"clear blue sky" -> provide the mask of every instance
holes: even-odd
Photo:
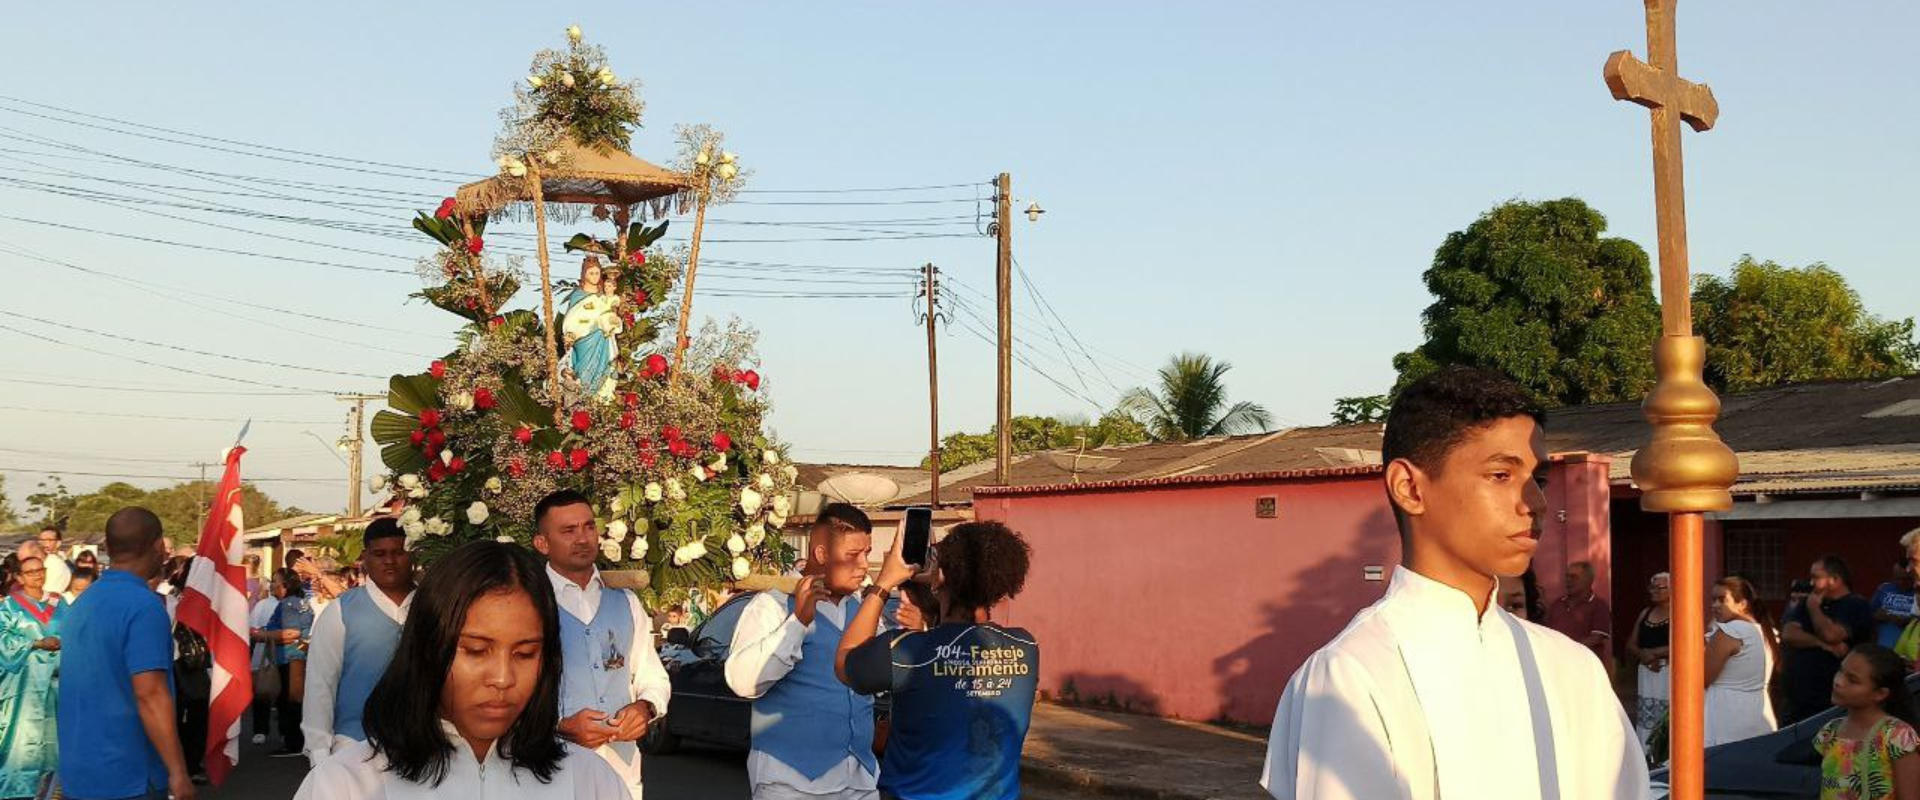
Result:
[[[808,189],[978,182],[1010,170],[1018,197],[1049,209],[1039,224],[1017,223],[1016,256],[1067,327],[1095,351],[1096,369],[1067,340],[1024,320],[1018,331],[1037,367],[1101,405],[1175,351],[1197,349],[1232,362],[1232,396],[1261,402],[1290,424],[1322,424],[1334,397],[1379,392],[1391,383],[1391,355],[1418,344],[1423,271],[1440,239],[1503,199],[1581,196],[1608,216],[1613,232],[1653,248],[1647,114],[1608,97],[1599,69],[1612,49],[1645,50],[1640,2],[1536,3],[615,3],[598,10],[523,3],[29,4],[10,9],[0,55],[0,94],[106,116],[275,146],[452,170],[485,171],[497,114],[537,48],[558,45],[571,22],[609,49],[616,71],[641,78],[648,109],[636,152],[667,161],[674,123],[714,123],[755,172],[753,189]],[[1679,18],[1682,73],[1712,85],[1723,109],[1719,129],[1685,140],[1694,266],[1721,272],[1744,252],[1796,266],[1822,260],[1845,274],[1878,315],[1920,314],[1919,148],[1910,34],[1920,27],[1920,7],[1898,2],[1773,2],[1686,2]],[[164,364],[296,386],[379,388],[383,382],[226,361],[106,339],[17,315],[251,358],[374,375],[420,370],[452,327],[441,312],[403,301],[417,279],[191,251],[0,219],[0,243],[191,292],[236,296],[410,332],[353,329],[181,295],[201,306],[0,253],[0,317],[17,328]],[[776,429],[804,459],[912,463],[926,448],[924,346],[900,282],[830,273],[898,299],[698,299],[699,315],[740,315],[760,329]],[[213,390],[236,386],[0,333],[0,407],[297,421],[254,426],[250,475],[325,478],[345,472],[320,442],[340,436],[343,405],[323,397],[142,394],[24,384],[18,380]],[[217,455],[237,425],[0,411],[0,460],[16,502],[37,478],[13,467],[176,476]],[[0,161],[0,175],[103,189],[57,171],[227,191],[188,176],[96,162],[22,136],[205,170],[443,195],[453,184],[327,170],[122,136],[0,111],[0,148],[60,155]],[[0,214],[338,263],[407,268],[408,261],[276,241],[0,185]],[[936,263],[966,286],[992,290],[992,240],[966,237],[902,241],[709,245],[706,258],[876,268]],[[941,334],[945,428],[983,431],[993,416],[993,351],[959,325]],[[856,207],[730,206],[714,217],[735,220],[841,220],[971,215],[972,203]],[[430,252],[418,242],[158,208],[237,227],[409,257]],[[1022,367],[1016,372],[1017,413],[1091,412],[1094,408]],[[223,200],[277,213],[400,226],[406,217],[228,196]],[[339,483],[268,484],[273,495],[309,508],[339,508]],[[845,236],[786,227],[716,226],[710,238]],[[739,269],[700,288],[768,288]],[[971,198],[964,188],[887,197]],[[861,285],[771,283],[840,292]],[[1022,288],[1018,311],[1042,316]]]

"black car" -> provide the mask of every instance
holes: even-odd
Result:
[[[1709,748],[1705,755],[1706,800],[1816,800],[1820,797],[1821,759],[1812,742],[1822,726],[1844,713],[1836,707],[1773,733]],[[1663,767],[1652,772],[1654,800],[1667,799],[1668,769]],[[1909,676],[1909,691],[1920,692],[1920,676]]]
[[[689,635],[684,629],[671,630],[659,656],[669,674],[672,693],[668,713],[639,743],[646,754],[668,754],[676,751],[685,738],[743,750],[750,746],[750,701],[734,693],[726,682],[724,669],[734,632],[753,593],[743,593],[726,602]]]

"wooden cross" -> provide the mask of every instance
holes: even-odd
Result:
[[[1604,67],[1604,78],[1615,99],[1631,101],[1651,109],[1663,334],[1670,336],[1691,336],[1692,329],[1685,215],[1680,120],[1702,133],[1714,126],[1719,108],[1708,86],[1690,82],[1678,77],[1674,10],[1677,0],[1644,0],[1650,64],[1641,61],[1625,50],[1612,53]]]

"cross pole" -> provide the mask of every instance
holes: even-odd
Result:
[[[1652,440],[1634,454],[1631,470],[1645,511],[1670,514],[1670,568],[1673,578],[1670,743],[1672,800],[1700,800],[1704,794],[1704,513],[1732,507],[1730,488],[1738,476],[1738,460],[1712,429],[1721,404],[1703,379],[1705,341],[1692,333],[1680,122],[1702,133],[1714,126],[1719,108],[1708,86],[1687,81],[1678,76],[1674,11],[1678,0],[1644,0],[1650,64],[1623,50],[1611,54],[1604,67],[1605,81],[1615,99],[1631,101],[1650,109],[1663,332],[1654,349],[1657,382],[1642,408],[1652,427]]]

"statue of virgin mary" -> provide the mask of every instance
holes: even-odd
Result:
[[[586,395],[599,400],[611,400],[616,392],[610,370],[617,356],[616,336],[623,330],[624,324],[617,312],[620,301],[616,278],[604,273],[597,257],[589,255],[583,260],[580,283],[561,300],[562,335],[569,348],[569,365]]]

